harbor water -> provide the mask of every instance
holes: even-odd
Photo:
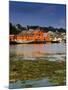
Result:
[[[46,60],[46,62],[49,61],[48,63],[50,62],[54,62],[52,63],[57,62],[65,62],[66,60],[66,44],[64,43],[58,43],[50,44],[52,43],[47,43],[45,44],[24,44],[10,45],[9,53],[10,55],[10,63],[11,61],[11,60],[22,61],[20,62],[24,61],[28,61],[27,62],[31,60],[32,61],[36,61],[37,59],[37,61],[41,60],[45,62]],[[57,81],[55,82],[51,82],[51,80],[48,80],[52,77],[48,76],[47,75],[50,75],[48,74],[47,73],[46,76],[44,74],[45,77],[37,79],[32,79],[34,80],[30,79],[26,80],[22,80],[18,78],[18,80],[14,82],[10,82],[9,84],[9,88],[13,89],[14,87],[14,89],[19,88],[35,87],[39,87],[52,86],[58,85],[57,83],[56,85]],[[58,74],[63,75],[61,74],[66,72],[65,71],[64,69],[60,70],[60,68],[59,70],[57,69],[58,70],[53,72],[58,72],[60,71],[60,73]],[[51,76],[53,76],[58,77],[55,75],[55,74]],[[47,66],[46,66],[47,68],[49,67]],[[12,69],[12,67],[9,68]],[[10,73],[12,73],[11,70]],[[64,78],[66,77],[62,76]],[[65,83],[65,78],[64,80]],[[62,72],[63,71],[65,72]]]

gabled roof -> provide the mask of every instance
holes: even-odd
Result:
[[[25,30],[21,32],[17,35],[19,36],[30,35],[32,35],[34,31],[35,30],[29,30],[27,31]]]

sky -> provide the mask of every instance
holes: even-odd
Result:
[[[35,25],[48,27],[51,26],[55,28],[66,28],[66,24],[65,26],[66,20],[66,6],[63,4],[54,4],[40,3],[26,2],[11,1],[9,3],[9,22],[10,22],[15,25],[17,24],[21,24],[22,26],[31,25]]]

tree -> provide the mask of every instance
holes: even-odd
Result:
[[[14,25],[13,26],[11,22],[9,25],[9,34],[18,34],[20,32]]]

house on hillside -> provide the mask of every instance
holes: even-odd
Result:
[[[15,41],[16,37],[15,35],[9,35],[9,40],[11,41]]]
[[[28,40],[39,41],[49,41],[50,39],[48,38],[50,38],[48,33],[45,33],[39,29],[34,30],[32,29],[28,29],[30,30],[25,30],[20,33],[16,35],[10,35],[10,41],[13,40],[11,41],[15,40],[13,41],[17,40],[20,41],[18,40],[24,41],[28,41],[26,40],[30,41]]]

